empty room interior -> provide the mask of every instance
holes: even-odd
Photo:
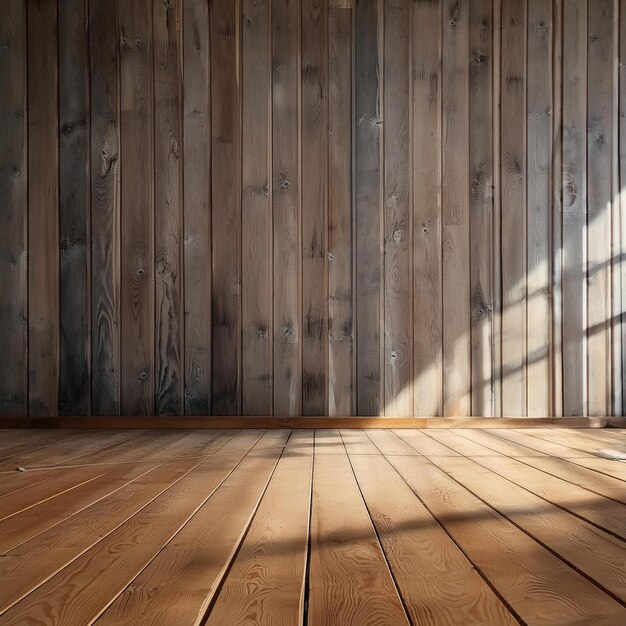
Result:
[[[0,0],[0,626],[625,626],[626,614],[626,0]]]

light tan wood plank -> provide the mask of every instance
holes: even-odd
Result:
[[[210,498],[204,502],[183,527],[165,544],[158,554],[104,612],[97,621],[98,624],[168,623],[187,624],[199,624],[241,541],[282,453],[282,447],[289,435],[289,431],[275,431],[266,434],[240,463],[228,462],[236,466]]]
[[[313,431],[293,432],[271,479],[250,527],[206,621],[210,625],[254,623],[258,625],[300,624],[304,610],[305,574],[310,508],[310,493],[313,463]]]
[[[576,568],[590,577],[605,590],[615,595],[622,601],[626,601],[626,575],[623,565],[626,554],[626,546],[623,542],[554,506],[486,469],[471,460],[462,458],[433,458],[432,462],[497,511]]]
[[[556,557],[425,459],[413,457],[397,456],[388,459],[420,497],[429,510],[443,525],[456,543],[521,619],[527,623],[553,625],[590,621],[596,624],[614,624],[626,618],[626,609]]]
[[[340,455],[318,455],[316,446],[313,487],[308,619],[311,624],[380,625],[396,625],[409,623],[384,557],[345,451]]]
[[[154,558],[213,494],[246,454],[246,450],[237,454],[211,457],[200,464],[173,486],[130,519],[117,528],[95,547],[82,555],[3,614],[2,619],[9,622],[19,622],[27,615],[29,619],[41,619],[41,615],[58,622],[91,623],[111,602]],[[58,592],[65,588],[71,588],[75,591],[69,595]]]
[[[403,480],[381,455],[377,457],[351,456],[351,463],[396,581],[406,605],[408,614],[414,624],[446,625],[450,624],[516,624],[517,622],[498,597],[486,583]]]

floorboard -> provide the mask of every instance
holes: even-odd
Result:
[[[618,625],[626,623],[626,463],[601,456],[604,448],[621,448],[626,440],[625,430],[579,430],[550,428],[520,429],[238,430],[36,431],[31,441],[26,433],[7,433],[0,450],[0,625],[30,624],[207,625],[423,625],[436,626],[481,624]]]

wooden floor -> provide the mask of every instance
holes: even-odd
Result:
[[[543,429],[442,430],[94,431],[0,431],[0,624],[131,624],[290,625],[509,624],[626,625],[626,462],[612,459],[626,451],[625,431]]]

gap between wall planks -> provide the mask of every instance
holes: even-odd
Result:
[[[145,0],[109,3],[102,0],[7,0],[0,32],[0,80],[7,95],[0,104],[0,189],[3,201],[0,228],[0,413],[4,415],[322,415],[579,416],[623,413],[625,330],[622,325],[625,227],[621,189],[624,168],[623,83],[625,6],[622,0],[432,0],[307,0],[301,4],[277,0],[174,0],[166,5]]]

